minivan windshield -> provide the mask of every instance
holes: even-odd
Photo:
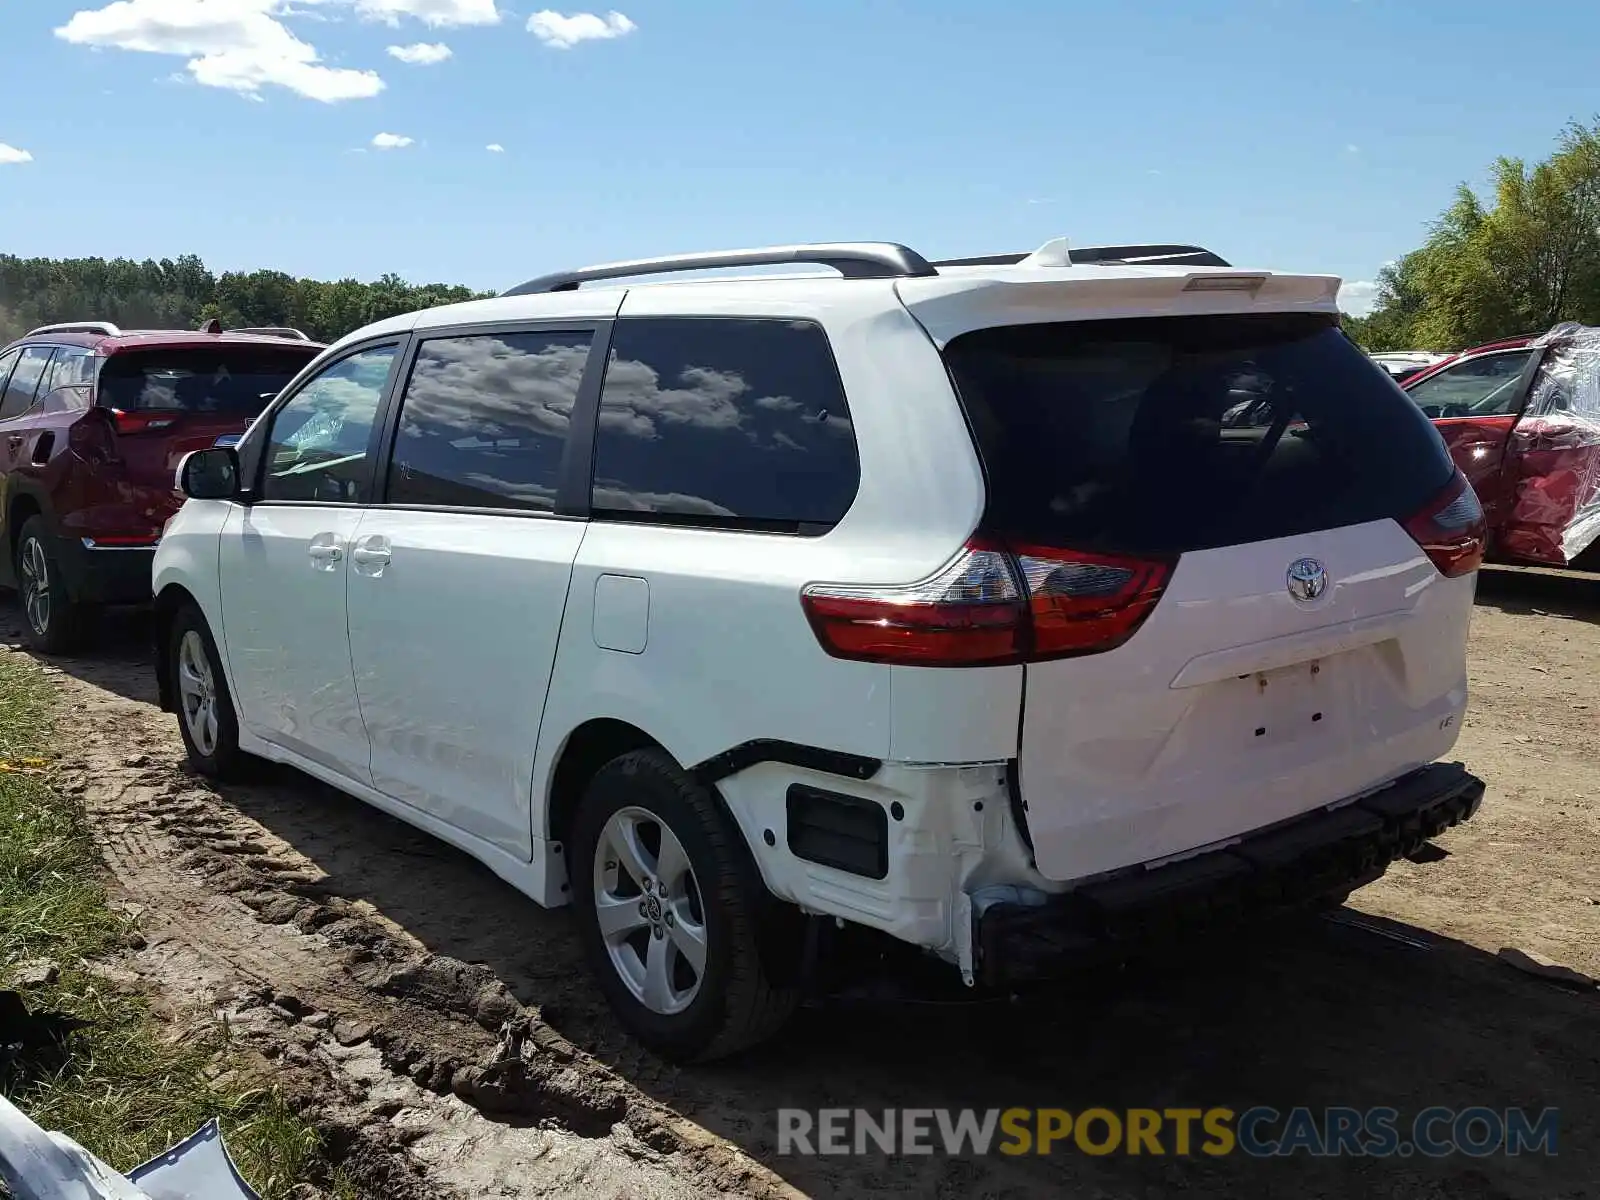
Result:
[[[989,328],[956,337],[945,354],[979,446],[988,482],[987,530],[1000,536],[1077,549],[1168,554],[1269,539],[1415,513],[1448,484],[1454,467],[1436,430],[1385,373],[1341,333],[1331,314],[1252,314],[1049,323]]]
[[[255,416],[317,354],[319,347],[263,347],[244,345],[195,348],[159,348],[118,352],[107,359],[100,377],[100,403],[125,411],[169,411],[246,418]]]

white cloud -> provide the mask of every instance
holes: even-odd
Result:
[[[392,57],[404,63],[412,65],[435,65],[451,58],[453,53],[449,46],[442,43],[417,43],[409,45],[392,45],[387,47],[387,53]]]
[[[1360,148],[1357,144],[1347,144],[1345,148],[1347,153],[1354,155],[1360,153]]]
[[[380,132],[373,137],[371,144],[374,148],[381,150],[388,150],[405,148],[414,144],[414,139],[410,137],[386,132]]]
[[[626,35],[637,29],[636,23],[620,12],[610,11],[603,17],[593,13],[578,13],[566,15],[550,10],[543,10],[528,18],[527,29],[548,46],[559,49],[569,49],[583,41],[612,39]]]
[[[33,156],[29,151],[15,147],[5,143],[0,143],[0,165],[17,164],[27,163],[33,161]]]
[[[494,0],[356,0],[357,11],[363,16],[397,26],[401,17],[412,17],[429,26],[440,27],[496,24],[502,19]]]
[[[280,18],[291,14],[283,0],[116,0],[102,8],[77,11],[55,35],[76,45],[185,56],[188,73],[199,83],[259,98],[262,87],[278,86],[305,97],[327,103],[372,97],[382,90],[385,83],[375,71],[323,66],[316,48],[293,35]]]
[[[1353,316],[1364,317],[1372,312],[1376,304],[1378,285],[1372,281],[1356,281],[1343,284],[1339,290],[1338,302],[1341,310]]]
[[[504,146],[498,143],[490,143],[484,148],[489,152],[498,154],[506,152]]]

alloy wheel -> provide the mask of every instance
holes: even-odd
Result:
[[[34,536],[24,542],[19,558],[20,591],[26,616],[35,634],[42,638],[48,635],[52,604],[49,567],[43,544]]]
[[[219,725],[215,684],[208,656],[200,632],[188,628],[179,643],[177,670],[182,716],[196,750],[206,758],[216,753],[219,741]]]
[[[693,867],[679,839],[661,818],[641,807],[625,807],[610,816],[595,848],[593,900],[600,932],[615,971],[634,997],[652,1012],[671,1016],[688,1008],[700,991],[706,969],[707,941],[703,902]]]

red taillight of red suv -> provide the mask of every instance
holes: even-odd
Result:
[[[177,423],[178,417],[174,414],[160,411],[126,410],[111,407],[109,411],[118,434],[128,435],[165,430]]]
[[[1170,576],[1170,562],[973,539],[947,567],[921,583],[897,587],[813,585],[802,592],[802,605],[823,648],[834,657],[874,662],[941,667],[1002,665],[1103,652],[1126,642],[1154,609]]]
[[[1487,531],[1485,517],[1481,504],[1466,477],[1458,469],[1450,484],[1417,514],[1403,523],[1407,531],[1428,555],[1442,575],[1452,578],[1467,574],[1479,568],[1484,559]]]

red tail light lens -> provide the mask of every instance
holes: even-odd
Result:
[[[802,604],[822,646],[835,657],[866,661],[942,667],[992,664],[1017,660],[1025,617],[1021,594],[1007,553],[975,542],[943,570],[919,583],[898,587],[811,586],[802,593]]]
[[[1099,652],[1121,645],[1131,637],[1159,601],[1171,571],[1168,562],[1063,551],[1043,547],[1019,546],[1015,550],[1029,598],[1032,633],[1031,658],[1040,659]]]
[[[1480,502],[1465,476],[1458,470],[1449,486],[1421,511],[1404,523],[1407,531],[1427,554],[1442,575],[1453,578],[1470,573],[1480,567],[1484,558],[1486,539],[1486,522]]]
[[[1009,548],[976,539],[944,569],[922,582],[901,587],[811,586],[802,593],[802,604],[822,646],[834,657],[865,661],[940,667],[997,665],[1100,652],[1114,648],[1129,639],[1159,600],[1171,568],[1165,563],[1028,546]]]
[[[118,434],[127,435],[164,430],[176,424],[178,419],[176,415],[154,411],[136,410],[132,411],[110,408],[110,412]]]

